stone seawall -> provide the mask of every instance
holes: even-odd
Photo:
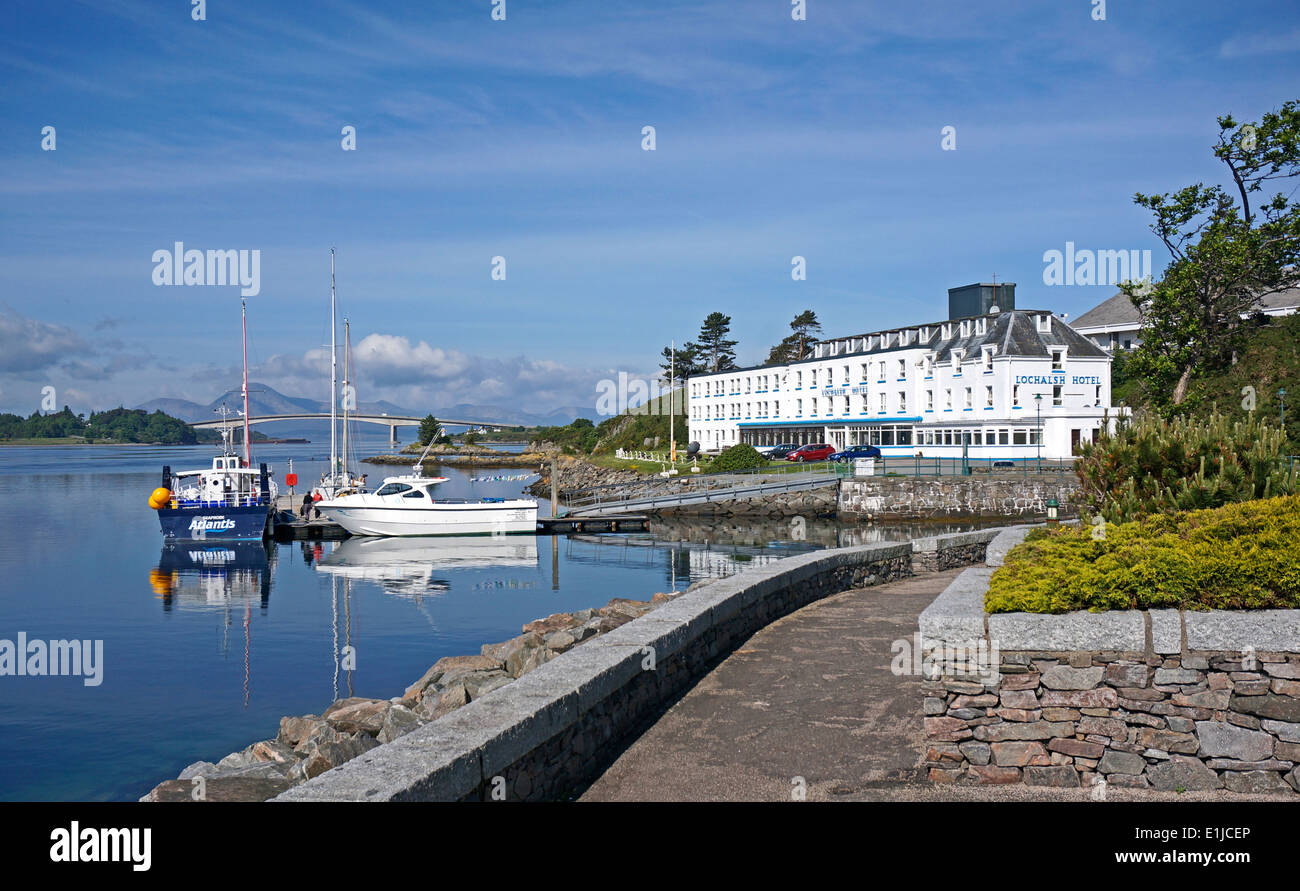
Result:
[[[911,542],[885,543],[805,554],[707,583],[647,614],[535,668],[517,680],[280,795],[279,801],[342,800],[532,800],[565,798],[578,790],[613,760],[619,744],[644,728],[710,667],[763,626],[815,600],[856,587],[874,585],[913,574],[914,552],[924,565],[946,565],[955,560],[984,560],[984,548],[998,529]]]
[[[1213,652],[1150,659],[1137,652],[1002,652],[998,680],[992,684],[965,674],[949,674],[925,684],[926,767],[935,783],[1022,783],[1032,786],[1106,786],[1202,791],[1219,789],[1247,793],[1300,793],[1300,655],[1272,653]]]
[[[1094,787],[1099,798],[1107,786],[1292,795],[1300,791],[1300,610],[1223,611],[1124,610],[1053,615],[1022,613],[985,614],[983,605],[991,574],[1028,529],[1020,527],[1001,532],[984,550],[988,568],[967,568],[920,616],[926,768],[935,783]]]
[[[982,474],[970,476],[942,477],[881,476],[870,478],[841,480],[837,507],[841,516],[858,516],[875,520],[935,520],[949,518],[998,517],[1026,519],[1045,516],[1048,500],[1055,498],[1059,504],[1061,518],[1076,517],[1079,511],[1070,499],[1079,486],[1074,474],[1015,475],[999,476]]]

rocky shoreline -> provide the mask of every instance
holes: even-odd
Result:
[[[663,592],[644,602],[615,597],[602,607],[555,614],[525,624],[520,635],[500,643],[482,645],[479,655],[448,656],[439,660],[400,696],[385,700],[353,697],[337,700],[319,715],[282,716],[277,735],[225,756],[217,762],[199,761],[188,766],[174,779],[157,784],[141,801],[264,801],[440,717],[507,684],[574,647],[610,631],[678,597],[682,592]]]

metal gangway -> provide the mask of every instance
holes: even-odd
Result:
[[[789,472],[753,472],[681,475],[673,480],[681,487],[676,491],[656,491],[646,495],[646,486],[634,484],[594,487],[584,490],[587,494],[561,500],[568,516],[595,517],[763,497],[770,495],[816,489],[833,484],[851,471],[847,466],[826,462]],[[655,482],[662,485],[662,477]]]

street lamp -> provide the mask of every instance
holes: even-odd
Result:
[[[1057,525],[1059,521],[1059,503],[1056,498],[1052,497],[1046,502],[1047,516],[1047,521],[1049,525]]]

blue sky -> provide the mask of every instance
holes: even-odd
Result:
[[[986,3],[807,0],[807,21],[792,21],[789,0],[615,2],[507,0],[505,21],[491,20],[492,2],[209,2],[206,21],[192,21],[188,1],[6,2],[0,23],[0,410],[31,413],[48,385],[80,411],[173,396],[205,402],[238,381],[239,294],[231,287],[154,287],[152,253],[182,240],[188,248],[261,250],[261,294],[249,299],[251,375],[290,394],[327,398],[329,247],[337,248],[340,310],[352,319],[360,396],[422,409],[462,403],[593,406],[600,378],[653,373],[664,344],[694,337],[709,311],[731,314],[743,364],[761,360],[798,310],[814,308],[830,335],[943,318],[947,288],[992,278],[1018,282],[1018,304],[1077,315],[1114,293],[1110,286],[1044,287],[1042,253],[1056,248],[1151,249],[1158,272],[1166,260],[1130,196],[1221,178],[1210,152],[1219,113],[1252,120],[1295,96],[1300,79],[1300,11],[1292,0],[1217,2],[1108,0],[1105,21],[1093,21],[1091,0]],[[792,256],[807,258],[807,281],[790,279]],[[41,128],[56,127],[57,150],[41,151]],[[341,150],[343,126],[356,126],[357,151]],[[506,257],[506,281],[491,279],[491,257]],[[943,127],[956,128],[957,150],[940,149]],[[656,151],[641,150],[645,125],[656,127]]]

